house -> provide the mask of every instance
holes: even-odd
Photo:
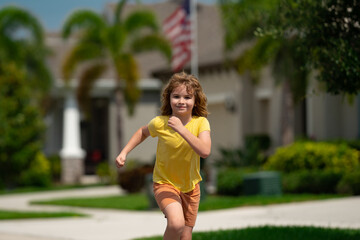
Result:
[[[273,149],[282,144],[281,127],[281,115],[283,91],[281,85],[276,85],[269,68],[263,70],[260,83],[254,85],[247,74],[240,76],[234,67],[227,64],[227,58],[224,53],[224,32],[221,21],[221,13],[216,5],[208,5],[198,3],[198,47],[199,79],[208,98],[209,119],[212,131],[212,155],[208,158],[210,162],[219,157],[219,147],[234,148],[244,146],[244,137],[249,134],[264,133],[271,137]],[[69,183],[79,181],[83,175],[94,175],[97,163],[105,161],[113,162],[120,150],[117,139],[117,122],[115,98],[115,84],[113,72],[109,71],[97,82],[91,94],[91,109],[89,117],[79,111],[73,98],[76,87],[76,75],[72,81],[69,89],[65,87],[60,75],[59,69],[66,53],[76,39],[64,42],[58,33],[48,33],[46,43],[56,53],[48,60],[56,79],[52,94],[53,100],[51,110],[46,119],[48,126],[46,147],[45,152],[49,155],[62,153],[63,159],[63,181]],[[296,107],[294,115],[294,130],[295,136],[308,136],[319,140],[336,138],[355,139],[359,134],[359,100],[350,105],[341,96],[331,96],[318,90],[317,82],[313,81],[309,89],[306,99]],[[160,94],[163,84],[171,75],[170,66],[162,56],[155,51],[137,56],[141,74],[141,80],[139,85],[142,90],[142,96],[133,116],[128,116],[126,108],[122,109],[122,117],[123,145],[137,129],[159,113],[160,101]],[[144,162],[153,162],[156,150],[156,139],[147,139],[141,146],[129,154],[128,158]],[[140,6],[152,11],[156,14],[160,23],[174,11],[179,4],[175,0]],[[108,17],[112,16],[114,4],[108,4],[105,9],[105,13]],[[248,47],[248,43],[244,43],[232,54],[235,56]],[[125,10],[129,12],[140,7],[137,5],[128,5]],[[67,120],[74,127],[69,130],[66,126]],[[78,131],[82,133],[78,136],[73,134]],[[188,64],[184,70],[189,71]]]

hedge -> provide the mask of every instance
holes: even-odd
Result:
[[[279,147],[276,151],[275,154],[270,157],[264,167],[265,169],[270,170],[280,171],[284,173],[287,173],[305,170],[330,170],[340,172],[350,172],[359,166],[359,151],[349,147],[345,144],[340,144],[340,145],[322,142],[296,142],[291,145],[283,147]]]

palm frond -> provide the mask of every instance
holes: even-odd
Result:
[[[52,83],[53,77],[50,71],[48,66],[45,61],[45,57],[48,53],[47,49],[42,48],[36,45],[31,45],[25,48],[26,56],[23,60],[25,64],[27,71],[27,75],[31,80],[34,87],[39,89],[43,93],[47,92],[50,88]]]
[[[18,7],[12,6],[7,6],[0,10],[0,36],[16,37],[13,35],[20,29],[24,30],[28,30],[27,34],[30,34],[30,38],[32,37],[34,42],[36,42],[40,45],[43,45],[44,33],[42,27],[38,19],[25,10]]]
[[[157,22],[157,20],[153,12],[145,10],[137,11],[133,12],[125,19],[124,23],[125,29],[126,29],[128,33],[133,33],[147,28],[153,31],[157,32],[159,28],[159,26]]]
[[[129,54],[121,54],[116,61],[114,61],[118,77],[118,80],[125,80],[125,86],[123,89],[126,105],[127,103],[128,111],[129,115],[133,115],[135,106],[139,99],[141,94],[140,90],[137,84],[139,79],[139,75],[138,66],[135,59],[133,55]]]
[[[121,15],[124,7],[127,1],[128,0],[120,0],[116,6],[114,20],[114,25],[116,25],[120,24],[121,20]]]
[[[122,25],[115,25],[108,27],[104,33],[104,42],[107,48],[112,56],[115,56],[121,52],[126,47],[124,47],[126,42],[127,36],[126,32],[123,27]]]
[[[145,51],[154,50],[156,50],[163,54],[170,63],[172,55],[172,50],[170,42],[165,38],[162,36],[158,34],[152,34],[136,39],[132,42],[131,49],[133,52],[138,53]]]
[[[97,45],[92,43],[84,42],[79,42],[69,53],[64,60],[62,67],[62,74],[65,81],[65,82],[69,81],[71,76],[76,68],[79,64],[85,61],[94,59],[101,58],[104,56],[103,49]]]
[[[247,39],[252,39],[254,36],[254,32],[256,28],[263,27],[267,18],[268,14],[271,14],[281,0],[220,0],[220,4],[223,22],[225,29],[225,46],[227,50],[231,50],[235,45]]]
[[[106,23],[102,17],[98,14],[97,13],[90,10],[78,10],[74,12],[67,18],[67,19],[63,26],[62,30],[62,34],[63,38],[68,38],[74,31],[83,30],[94,31],[98,32],[106,26]]]
[[[270,36],[265,36],[267,37],[258,38],[255,43],[254,46],[247,50],[237,59],[236,64],[238,68],[238,72],[241,74],[248,70],[249,70],[252,77],[255,82],[258,80],[259,75],[259,71],[273,59],[277,54],[281,46],[281,41],[275,39]]]

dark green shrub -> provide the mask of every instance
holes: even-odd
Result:
[[[227,169],[223,169],[218,172],[217,179],[217,194],[222,195],[226,195],[237,196],[242,194],[243,188],[243,176],[244,174],[237,168],[229,168]]]
[[[221,195],[225,195],[236,196],[241,195],[243,192],[243,179],[244,175],[248,173],[255,172],[256,170],[257,169],[247,168],[224,168],[220,169],[217,175],[217,194]]]
[[[341,180],[338,184],[337,188],[337,192],[343,194],[360,195],[360,169],[357,170],[346,174],[345,174]]]
[[[359,152],[356,150],[351,148],[344,144],[339,145],[321,142],[297,142],[291,145],[283,147],[279,147],[276,151],[274,155],[272,155],[264,166],[264,169],[280,171],[284,173],[287,173],[304,170],[313,170],[318,169],[331,170],[341,172],[348,172],[359,166]]]
[[[270,137],[266,134],[253,134],[245,136],[245,144],[242,155],[243,159],[246,164],[246,166],[258,166],[264,163],[266,159],[264,152],[270,148],[271,142]]]
[[[284,174],[282,178],[283,188],[284,193],[316,193],[314,194],[323,193],[336,193],[336,187],[343,175],[341,172],[337,172],[329,170],[314,170],[310,171],[306,170]]]
[[[50,155],[52,156],[48,156],[48,158],[50,165],[50,170],[53,183],[54,182],[59,182],[61,179],[61,159],[59,155]]]
[[[239,167],[254,166],[259,166],[265,161],[266,157],[264,153],[271,145],[271,141],[269,136],[265,134],[254,134],[245,136],[245,143],[243,148],[229,148],[221,147],[219,150],[221,154],[221,157],[215,160],[215,165],[219,167],[235,168]]]
[[[245,166],[246,164],[243,160],[242,156],[242,152],[241,149],[237,148],[220,148],[219,150],[221,154],[221,157],[215,160],[215,165],[218,167],[232,168],[241,167]]]
[[[30,88],[23,72],[22,72],[13,65],[9,64],[5,66],[0,64],[0,185],[7,188],[11,188],[15,187],[19,184],[20,176],[24,174],[30,167],[37,154],[41,149],[43,135],[45,130],[39,108],[34,104],[32,100],[34,96],[31,88]]]
[[[138,192],[144,188],[145,184],[145,176],[148,174],[153,172],[153,166],[149,165],[143,165],[134,168],[123,171],[120,172],[118,176],[118,182],[121,188],[129,192],[130,193],[134,193]]]
[[[246,146],[255,145],[257,145],[257,148],[261,151],[265,151],[269,149],[271,145],[271,140],[268,134],[250,134],[245,136],[245,149],[246,147]]]

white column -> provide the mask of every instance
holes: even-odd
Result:
[[[81,149],[80,126],[80,115],[77,104],[74,94],[74,90],[67,90],[65,97],[65,101],[63,121],[63,148],[61,149],[60,154],[62,161],[62,183],[79,183],[82,175],[83,175],[85,151]]]

